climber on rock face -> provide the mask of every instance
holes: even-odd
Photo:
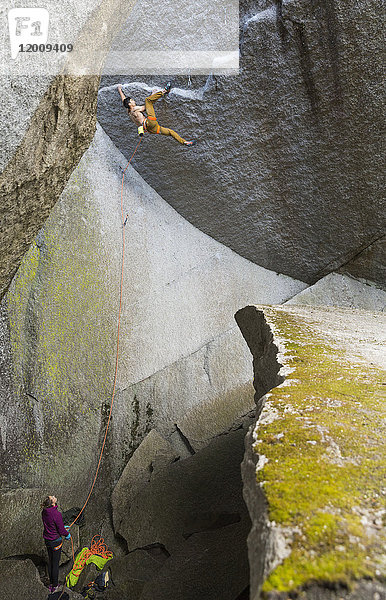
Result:
[[[118,85],[118,91],[121,97],[124,106],[127,110],[130,118],[137,126],[139,135],[143,135],[144,131],[153,134],[161,134],[167,136],[171,136],[180,143],[187,146],[193,146],[196,142],[195,140],[187,141],[185,140],[174,131],[168,128],[162,127],[158,124],[155,114],[154,107],[154,103],[159,99],[169,93],[171,86],[169,82],[163,90],[156,92],[145,99],[145,105],[137,106],[134,99],[126,97],[122,91],[121,85]],[[143,114],[146,110],[147,117]]]

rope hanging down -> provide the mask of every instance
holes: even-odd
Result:
[[[108,432],[110,424],[115,396],[118,370],[119,358],[120,329],[122,305],[123,285],[124,269],[125,247],[125,225],[128,218],[124,216],[123,203],[123,190],[125,174],[142,140],[141,137],[133,153],[122,174],[121,193],[121,207],[122,229],[122,262],[120,284],[120,293],[118,319],[117,340],[116,353],[115,368],[113,388],[110,408],[105,433],[93,482],[89,493],[84,504],[79,513],[69,527],[71,528],[77,521],[87,505],[93,491],[98,475],[105,447]]]
[[[122,307],[123,286],[125,247],[125,227],[127,220],[124,215],[123,204],[123,190],[125,174],[130,164],[140,145],[142,139],[141,137],[122,174],[121,193],[121,209],[122,231],[122,260],[120,284],[120,292],[118,317],[117,340],[114,379],[110,408],[104,437],[94,478],[91,487],[90,491],[83,506],[74,521],[70,524],[69,529],[75,524],[86,507],[93,491],[98,475],[105,447],[106,441],[111,419],[116,389],[119,359],[120,328]],[[75,559],[74,549],[72,537],[71,537],[73,561],[72,569],[74,567]],[[58,600],[62,599],[66,585],[66,581],[65,579],[61,594]]]

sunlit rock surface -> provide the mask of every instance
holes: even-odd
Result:
[[[314,284],[287,301],[286,304],[318,305],[343,307],[360,309],[383,312],[386,307],[386,292],[372,284],[360,281],[346,275],[335,273],[331,273]]]

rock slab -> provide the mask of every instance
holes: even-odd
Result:
[[[243,465],[244,493],[253,523],[249,541],[249,557],[251,568],[251,599],[258,600],[261,588],[266,597],[279,598],[282,592],[295,597],[326,598],[339,598],[325,589],[343,585],[369,591],[366,599],[376,597],[378,588],[385,590],[381,581],[383,569],[384,511],[382,493],[385,452],[381,413],[383,397],[382,380],[386,366],[384,314],[348,309],[287,305],[280,307],[247,307],[241,311],[245,319],[237,319],[248,342],[254,324],[261,324],[262,315],[274,333],[273,343],[282,367],[280,372],[286,380],[268,393],[261,415],[246,440],[246,454]],[[360,593],[353,591],[346,598],[357,598]],[[308,597],[308,589],[313,583],[314,590]]]

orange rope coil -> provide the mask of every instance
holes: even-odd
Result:
[[[88,547],[85,552],[77,558],[74,562],[73,569],[82,571],[85,566],[88,559],[93,555],[98,555],[107,560],[113,558],[113,552],[109,551],[102,537],[97,535],[92,538],[91,544],[89,549]]]

